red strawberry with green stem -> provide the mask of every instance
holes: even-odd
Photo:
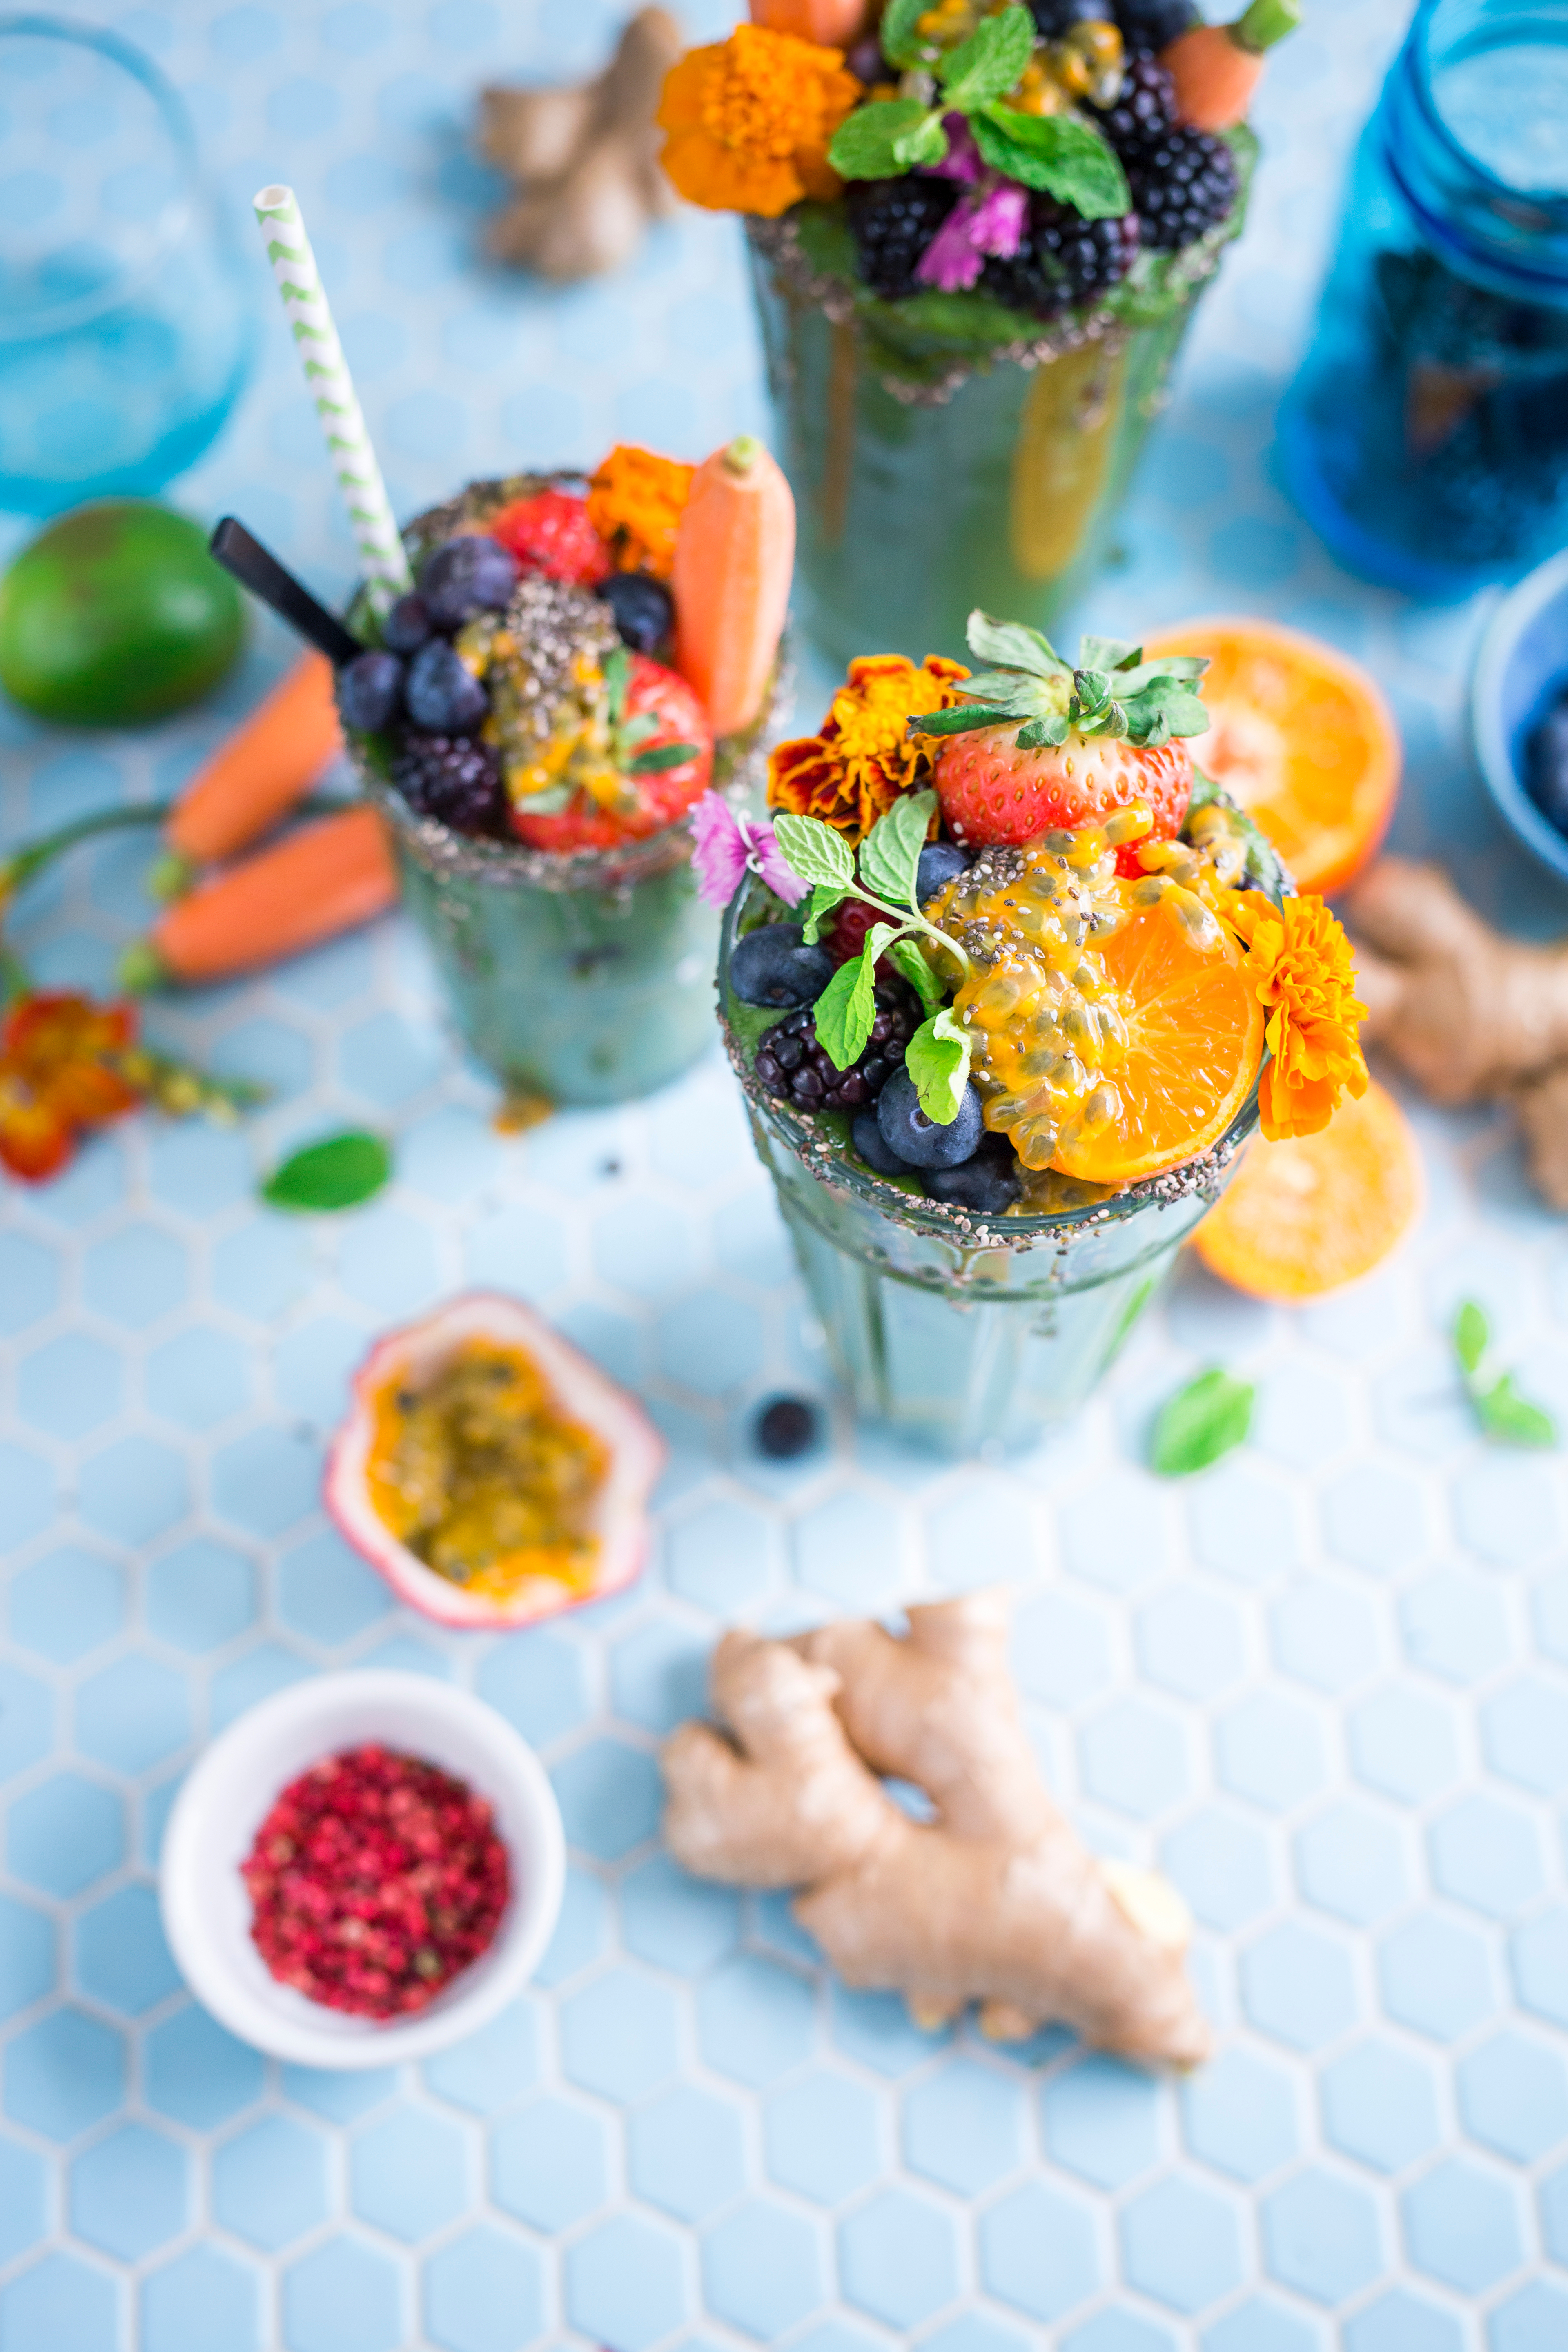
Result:
[[[608,848],[653,835],[682,815],[708,787],[712,765],[712,732],[701,703],[683,678],[649,657],[616,648],[604,665],[609,688],[610,751],[614,764],[636,797],[626,810],[606,808],[581,789],[559,813],[529,814],[526,803],[513,809],[511,822],[517,836],[531,847],[559,852]]]

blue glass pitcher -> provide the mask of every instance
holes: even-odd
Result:
[[[1568,540],[1568,0],[1423,0],[1355,154],[1339,245],[1308,357],[1280,411],[1279,457],[1289,491],[1337,557],[1354,572],[1424,598],[1447,598],[1526,569]]]

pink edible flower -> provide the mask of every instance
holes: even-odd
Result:
[[[719,792],[710,790],[697,801],[692,814],[693,863],[699,877],[699,896],[715,907],[726,907],[749,868],[785,904],[792,908],[806,896],[810,886],[793,872],[784,860],[770,824],[737,816]]]
[[[978,180],[984,168],[977,146],[966,118],[955,110],[943,115],[943,127],[949,141],[947,154],[942,162],[921,168],[929,175],[944,177],[971,184]]]
[[[938,231],[917,265],[916,278],[944,291],[967,290],[977,282],[988,254],[1009,258],[1021,245],[1026,215],[1026,191],[1013,184],[1002,183],[965,195]]]
[[[970,239],[983,254],[1006,258],[1016,256],[1023,240],[1027,216],[1027,192],[1016,184],[1003,181],[982,197],[967,226]]]

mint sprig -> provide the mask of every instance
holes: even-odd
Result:
[[[997,621],[976,609],[970,616],[967,634],[971,651],[993,667],[971,676],[957,691],[966,698],[957,707],[911,717],[906,723],[910,735],[949,735],[1019,719],[1016,746],[1026,751],[1065,742],[1069,732],[1129,740],[1140,748],[1157,748],[1176,736],[1193,737],[1208,730],[1208,715],[1194,685],[1208,665],[1203,657],[1173,656],[1144,663],[1140,646],[1087,635],[1080,642],[1079,666],[1069,665],[1040,633],[1022,625]]]
[[[954,111],[966,117],[984,163],[1016,181],[1074,206],[1085,218],[1119,217],[1130,209],[1131,194],[1121,163],[1100,132],[1077,116],[1029,116],[1003,102],[1022,79],[1037,44],[1037,28],[1028,8],[1014,4],[982,20],[969,37],[943,54],[920,37],[919,26],[929,1],[895,0],[883,18],[880,35],[885,56],[901,69],[932,75],[937,87],[930,104],[914,96],[874,101],[855,110],[841,123],[827,151],[832,166],[847,180],[887,178],[944,161],[951,146],[942,117]]]
[[[1203,1470],[1244,1442],[1249,1433],[1256,1392],[1254,1387],[1215,1367],[1204,1372],[1165,1402],[1155,1422],[1151,1452],[1151,1465],[1161,1476],[1183,1476]]]
[[[775,840],[790,869],[815,887],[802,930],[807,941],[816,939],[822,920],[847,898],[857,898],[889,919],[872,925],[860,954],[840,966],[815,1005],[815,1034],[837,1068],[847,1069],[864,1051],[875,1017],[875,966],[885,953],[917,991],[929,1013],[906,1049],[905,1061],[925,1115],[936,1124],[949,1125],[957,1116],[970,1072],[972,1040],[944,1002],[944,992],[917,942],[924,935],[968,971],[968,960],[960,945],[925,918],[916,898],[918,870],[937,796],[930,790],[900,797],[860,845],[858,862],[840,833],[819,819],[783,814],[773,819]]]
[[[1454,1347],[1468,1397],[1483,1434],[1498,1443],[1533,1447],[1552,1447],[1558,1444],[1558,1429],[1550,1413],[1519,1394],[1512,1373],[1495,1374],[1486,1369],[1491,1337],[1484,1311],[1472,1300],[1460,1306],[1454,1328]]]

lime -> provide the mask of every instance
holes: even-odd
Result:
[[[155,719],[195,701],[225,674],[239,653],[244,614],[237,588],[207,552],[205,534],[197,524],[153,501],[121,499],[86,505],[49,524],[0,578],[0,684],[16,701],[42,719],[85,726],[121,726]]]

